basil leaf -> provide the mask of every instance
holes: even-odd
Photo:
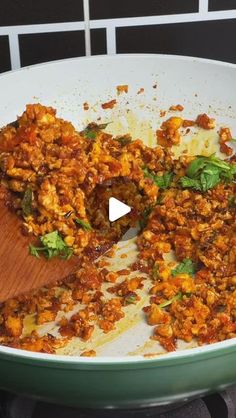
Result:
[[[170,172],[167,172],[162,175],[164,176],[159,176],[152,172],[147,168],[147,167],[143,169],[144,175],[152,180],[158,187],[162,189],[166,189],[169,188],[173,179],[174,173]]]
[[[187,258],[183,260],[176,268],[171,271],[171,273],[174,277],[180,274],[184,274],[182,273],[188,274],[192,276],[194,275],[196,271],[196,267],[192,260]]]
[[[186,176],[185,176],[181,178],[180,177],[180,182],[182,187],[185,188],[192,188],[196,190],[201,191],[201,185],[200,181],[196,179],[192,179]]]
[[[181,178],[180,181],[182,187],[191,188],[204,192],[214,187],[222,181],[232,181],[236,172],[236,164],[231,164],[226,161],[221,160],[214,155],[207,157],[199,156],[194,160],[189,165],[186,172],[188,175]]]
[[[205,168],[206,165],[210,164],[214,166],[219,168],[224,171],[230,171],[230,164],[218,158],[213,154],[212,156],[206,157],[202,156],[198,156],[192,161],[188,167],[186,172],[189,177],[193,178],[197,176],[201,170]]]
[[[210,164],[206,166],[200,176],[201,190],[204,192],[208,191],[207,190],[212,188],[217,185],[220,181],[220,175],[219,170],[218,168]]]
[[[166,172],[163,176],[156,176],[155,179],[155,184],[156,184],[162,189],[164,189],[169,188],[173,179],[174,174],[170,172]]]
[[[21,203],[24,216],[28,216],[32,214],[32,208],[33,196],[33,192],[31,188],[27,188],[24,193],[24,195]]]
[[[190,164],[187,169],[186,173],[190,178],[194,178],[205,165],[205,161],[204,157],[200,157],[202,156],[198,157],[190,163]]]

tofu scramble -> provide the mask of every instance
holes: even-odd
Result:
[[[22,219],[22,232],[32,237],[33,244],[29,249],[32,255],[50,257],[58,255],[79,257],[81,267],[76,272],[58,285],[51,285],[7,301],[0,306],[0,343],[7,346],[40,352],[55,353],[57,349],[64,346],[75,336],[86,342],[91,339],[96,325],[106,334],[116,328],[116,322],[125,317],[124,308],[141,300],[140,291],[148,277],[151,283],[149,288],[150,302],[144,309],[147,323],[153,327],[152,338],[156,340],[168,351],[175,351],[178,338],[188,342],[195,340],[201,345],[236,337],[236,186],[235,182],[236,164],[231,145],[232,137],[229,128],[221,128],[219,132],[219,146],[228,158],[222,161],[213,155],[208,157],[183,155],[176,160],[171,147],[181,142],[180,128],[198,126],[204,129],[214,129],[214,120],[205,114],[197,115],[196,120],[186,120],[181,117],[173,116],[164,121],[156,133],[157,144],[155,148],[148,147],[139,139],[132,139],[130,135],[115,137],[105,132],[106,124],[90,123],[82,132],[77,132],[71,123],[58,118],[53,108],[36,104],[26,106],[26,110],[13,124],[9,124],[0,131],[1,200]],[[99,257],[102,253],[113,257],[113,246],[129,228],[138,224],[140,228],[137,239],[138,259],[127,269],[111,272]],[[58,323],[59,337],[48,334],[41,336],[34,330],[28,335],[24,335],[24,319],[28,314],[33,315],[36,326],[52,321]],[[108,201],[111,196],[121,200],[132,207],[131,213],[111,224],[108,219]],[[63,255],[59,249],[56,254],[46,245],[54,236],[63,243]],[[172,251],[177,262],[167,264],[164,256]],[[80,302],[82,306],[68,318],[68,313]],[[110,283],[108,288],[109,298],[103,292],[103,283]],[[80,354],[87,356],[97,355],[94,349]],[[180,104],[172,108],[183,111]],[[67,315],[57,318],[61,310]],[[143,273],[143,277],[135,276],[135,272]],[[133,276],[128,278],[131,271]]]

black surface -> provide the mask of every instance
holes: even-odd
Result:
[[[11,69],[11,65],[9,47],[8,36],[0,36],[0,72],[2,72],[7,71]]]
[[[209,0],[209,11],[226,10],[236,9],[236,0]]]
[[[161,53],[194,56],[221,60],[236,63],[236,50],[234,47],[234,42],[236,31],[236,19],[230,19],[230,20],[199,22],[174,24],[156,25],[117,28],[117,53]]]
[[[92,29],[91,32],[91,51],[93,55],[104,54],[108,53],[107,52],[106,39],[106,29]]]
[[[154,15],[161,15],[168,14],[183,13],[194,12],[198,10],[198,0],[118,0],[90,0],[90,13],[91,19],[115,18],[128,17],[134,17]]]
[[[71,31],[67,32],[43,33],[38,34],[22,35],[19,36],[19,40],[21,59],[21,65],[24,66],[60,59],[81,56],[85,55],[85,50],[84,31]]]
[[[196,400],[182,406],[181,408],[170,407],[153,407],[141,409],[125,410],[106,410],[102,411],[96,410],[80,410],[72,408],[63,408],[58,407],[54,408],[50,405],[46,408],[39,405],[35,408],[32,418],[50,418],[54,417],[59,418],[212,418],[203,400]],[[17,417],[8,417],[11,418],[19,418]],[[223,415],[221,418],[225,418]]]
[[[32,24],[50,23],[65,22],[83,20],[83,0],[7,0],[0,0],[0,26]]]
[[[0,418],[90,418],[178,418],[236,418],[236,388],[233,387],[225,391],[183,403],[172,405],[142,408],[138,409],[116,410],[109,409],[105,410],[97,409],[87,409],[73,408],[36,401],[32,399],[0,391]]]

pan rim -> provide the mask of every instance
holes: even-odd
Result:
[[[38,64],[31,65],[19,68],[14,70],[10,70],[0,74],[0,80],[5,77],[12,76],[19,73],[31,70],[36,70],[41,68],[59,65],[65,63],[70,63],[84,61],[97,61],[101,59],[104,60],[117,60],[126,58],[130,59],[137,58],[152,58],[165,59],[187,61],[192,62],[196,62],[231,68],[236,68],[236,63],[234,63],[218,60],[198,57],[192,56],[188,56],[175,54],[171,54],[139,53],[118,53],[115,55],[108,55],[104,54],[98,55],[79,57],[69,58],[51,61],[45,62]]]

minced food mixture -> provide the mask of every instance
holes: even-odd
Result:
[[[165,120],[156,133],[157,144],[155,148],[148,147],[139,139],[133,139],[129,134],[115,137],[105,132],[106,124],[91,123],[81,132],[77,132],[71,123],[58,118],[53,108],[36,104],[27,106],[23,115],[0,131],[0,167],[1,181],[0,196],[8,207],[22,219],[22,232],[33,238],[28,251],[35,257],[79,257],[82,268],[58,285],[51,285],[7,301],[0,306],[0,344],[38,352],[55,353],[57,348],[65,346],[74,336],[86,341],[91,339],[95,326],[99,326],[105,334],[114,330],[117,322],[125,316],[124,307],[140,300],[140,292],[147,278],[151,279],[150,294],[150,304],[144,308],[147,323],[153,327],[152,339],[158,340],[167,351],[175,351],[178,338],[188,342],[195,339],[199,345],[236,337],[236,186],[235,182],[236,164],[232,144],[234,140],[229,129],[225,126],[219,130],[219,147],[226,157],[223,161],[214,155],[193,157],[184,154],[176,160],[171,147],[180,143],[183,128],[187,132],[193,126],[212,130],[216,122],[205,114],[198,115],[195,120],[187,120],[178,116],[172,116]],[[140,228],[137,240],[138,258],[129,268],[119,271],[110,271],[99,257],[102,253],[112,257],[115,252],[113,246],[129,228],[138,224]],[[55,321],[59,327],[60,338],[49,334],[40,337],[35,330],[28,335],[24,335],[23,322],[28,314],[34,315],[35,325]],[[133,207],[131,213],[111,224],[108,219],[108,201],[111,195]],[[58,311],[71,312],[78,302],[82,304],[80,309],[70,317],[57,317]],[[177,262],[167,264],[163,257],[172,251]],[[101,287],[104,282],[111,282],[108,291],[111,297],[105,297]],[[172,106],[172,111],[184,111],[181,105]],[[80,353],[85,356],[95,356],[95,351]],[[135,276],[135,272],[143,273],[143,277]],[[127,278],[132,271],[132,278]]]

